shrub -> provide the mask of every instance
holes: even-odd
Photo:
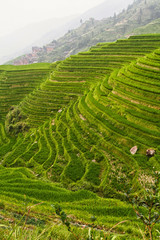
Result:
[[[0,209],[5,209],[5,206],[3,202],[0,202]]]
[[[126,194],[129,200],[132,204],[133,209],[136,214],[138,219],[142,222],[145,227],[145,233],[144,233],[147,239],[151,240],[156,239],[155,233],[153,230],[156,224],[160,223],[160,201],[159,190],[160,176],[160,172],[155,172],[154,174],[155,176],[154,183],[151,183],[150,186],[146,186],[147,188],[145,194],[140,196],[136,196],[135,198],[131,199],[129,195]],[[146,210],[145,212],[143,208],[147,209]],[[129,193],[131,189],[130,189],[128,193]]]

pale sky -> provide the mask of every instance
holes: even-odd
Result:
[[[52,18],[59,18],[63,17],[77,14],[82,13],[91,8],[105,1],[103,0],[0,0],[1,4],[0,5],[0,36],[2,36],[12,32],[29,24],[29,23],[38,22],[42,20],[44,20]]]

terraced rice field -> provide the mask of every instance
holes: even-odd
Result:
[[[45,229],[50,224],[55,227],[53,233],[54,239],[58,239],[60,234],[62,240],[63,239],[74,239],[71,233],[68,238],[67,238],[68,234],[64,227],[59,228],[60,221],[54,211],[52,205],[56,202],[66,211],[73,226],[75,232],[79,235],[79,239],[83,237],[87,237],[88,232],[87,228],[92,224],[91,217],[96,215],[95,229],[96,235],[100,237],[100,229],[106,230],[112,228],[115,223],[122,222],[122,224],[115,227],[118,236],[119,234],[124,239],[130,239],[130,233],[132,233],[132,239],[140,239],[141,235],[137,228],[137,222],[134,211],[130,205],[119,200],[113,199],[103,199],[99,197],[94,193],[84,190],[80,190],[75,192],[67,190],[56,185],[42,181],[36,179],[33,173],[25,168],[15,168],[13,169],[0,170],[0,176],[1,184],[0,188],[1,200],[1,215],[0,219],[2,228],[0,228],[1,236],[3,231],[3,226],[8,226],[8,223],[12,224],[22,219],[27,207],[32,206],[31,211],[26,223],[29,229],[35,227]],[[10,232],[8,228],[8,234],[4,239],[8,239]],[[25,231],[23,228],[23,233],[21,237],[25,238]],[[19,239],[19,232],[17,232],[17,239]],[[98,226],[99,230],[97,231],[96,225]],[[33,236],[34,238],[34,232],[31,232]],[[138,225],[143,228],[142,224]],[[43,235],[41,239],[45,239]],[[76,226],[78,226],[78,232]],[[83,225],[83,231],[81,228]],[[13,234],[13,239],[15,239]]]
[[[160,35],[131,36],[128,40],[120,40],[112,44],[105,43],[96,45],[87,52],[81,53],[51,66],[43,65],[27,69],[1,70],[0,96],[2,100],[0,104],[1,119],[0,132],[0,148],[2,183],[0,189],[1,195],[23,201],[24,193],[31,200],[35,202],[43,201],[54,202],[61,202],[63,207],[81,218],[85,211],[96,214],[101,210],[109,215],[106,209],[92,210],[87,206],[91,203],[98,205],[102,200],[97,195],[109,198],[114,198],[124,200],[125,187],[131,187],[136,194],[141,193],[144,185],[151,176],[152,170],[160,171],[160,69]],[[4,120],[7,112],[12,105],[19,105],[27,117],[31,127],[27,134],[20,134],[16,138],[5,133]],[[146,156],[146,149],[154,149],[157,153],[152,157]],[[133,146],[137,146],[138,150],[134,156],[130,151]],[[125,217],[132,218],[134,214],[131,210],[131,215],[126,213]],[[140,237],[134,228],[135,240]],[[70,207],[69,201],[75,201],[74,207]],[[9,180],[9,174],[16,176],[13,180]],[[81,210],[80,204],[85,206],[86,211]],[[114,212],[113,219],[112,223],[116,222],[116,217]],[[77,192],[69,192],[69,190],[79,190]],[[112,226],[109,219],[107,225]],[[68,190],[61,189],[57,187],[64,187]],[[110,200],[105,199],[105,205]],[[101,216],[99,221],[103,222]],[[128,208],[126,204],[124,208]]]
[[[50,67],[51,64],[46,64],[42,65],[37,63],[37,67],[28,65],[27,67],[21,67],[5,66],[1,66],[0,69],[0,99],[1,97],[0,106],[1,111],[0,114],[0,119],[2,120],[8,112],[11,106],[19,104],[24,98],[26,96],[39,86],[42,81],[44,80],[51,70]]]
[[[99,44],[96,46],[91,48],[89,52],[79,54],[71,57],[59,63],[57,67],[50,76],[48,80],[42,83],[38,89],[30,94],[21,104],[24,111],[28,115],[33,126],[36,126],[42,123],[48,118],[55,116],[58,110],[60,111],[64,107],[72,101],[74,101],[92,88],[95,88],[96,85],[102,83],[105,77],[109,75],[113,70],[127,64],[141,56],[152,51],[160,46],[160,36],[156,36],[139,38],[135,37],[132,37],[128,40],[120,40],[115,43],[107,44]]]

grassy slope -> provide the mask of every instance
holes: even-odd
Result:
[[[34,206],[27,220],[27,225],[28,229],[34,228],[48,228],[48,226],[53,226],[60,222],[54,212],[52,205],[58,202],[69,216],[71,222],[73,223],[79,224],[79,226],[85,225],[87,228],[91,223],[91,217],[95,215],[97,219],[94,225],[103,226],[104,229],[109,229],[116,223],[127,219],[127,224],[123,223],[115,228],[117,232],[122,234],[122,238],[128,238],[129,240],[130,232],[137,240],[141,235],[136,228],[136,220],[135,215],[130,205],[117,200],[101,199],[97,195],[87,191],[82,190],[77,192],[71,192],[61,188],[53,184],[41,181],[37,181],[33,173],[26,169],[22,168],[18,168],[16,169],[1,169],[0,172],[1,185],[0,189],[1,197],[1,226],[8,226],[8,221],[15,223],[22,218],[23,214],[27,214],[26,208],[30,206]],[[68,235],[64,228],[58,229],[57,238],[53,239],[66,239]],[[75,229],[81,239],[83,234],[87,238],[87,230]],[[5,240],[10,229],[4,231],[3,227],[0,231]],[[21,237],[25,236],[25,230]],[[23,238],[18,238],[19,232],[16,239],[21,239]],[[21,220],[23,224],[25,220]],[[28,232],[28,238],[29,236],[29,230]],[[44,239],[42,235],[42,239]]]
[[[100,44],[94,47],[88,52],[74,56],[60,63],[47,79],[39,78],[37,88],[26,97],[26,93],[16,102],[21,104],[23,110],[28,116],[35,129],[31,129],[24,137],[20,134],[17,139],[11,138],[5,134],[3,120],[1,124],[1,145],[0,152],[2,165],[9,168],[2,168],[0,172],[1,185],[0,189],[1,199],[6,206],[4,213],[4,223],[11,208],[13,212],[22,211],[23,202],[27,196],[28,205],[39,202],[45,202],[47,206],[38,208],[39,215],[46,210],[45,220],[51,210],[50,203],[59,201],[67,213],[72,214],[83,223],[87,223],[92,215],[98,216],[97,224],[104,225],[108,228],[117,222],[126,219],[133,219],[134,214],[129,205],[118,200],[101,199],[89,191],[79,190],[84,188],[96,192],[100,195],[124,199],[124,183],[128,183],[137,192],[141,190],[141,186],[150,175],[153,165],[158,171],[160,166],[159,159],[159,91],[159,69],[160,55],[159,50],[145,57],[141,58],[160,46],[160,35],[150,35],[148,36],[133,37],[128,40],[122,41],[112,44]],[[120,227],[116,230],[131,235],[137,240],[141,235],[136,228],[136,218],[134,224],[130,222]],[[7,77],[9,73],[13,76],[8,78],[5,84],[14,79],[18,72],[28,81],[28,77],[21,71],[23,67],[16,71],[6,71]],[[156,149],[155,157],[148,159],[145,155],[145,150],[150,147]],[[138,152],[134,157],[130,154],[129,150],[133,145],[138,145]],[[74,193],[58,187],[62,186],[79,192]],[[31,65],[29,77],[33,75],[34,70]],[[15,201],[15,206],[11,207],[10,203]],[[130,238],[126,234],[121,239]],[[2,77],[1,86],[5,83]],[[15,99],[15,93],[10,96]],[[51,183],[47,178],[56,183]],[[72,206],[69,201],[73,201]],[[36,212],[32,215],[36,217]],[[5,108],[2,104],[1,109]],[[33,171],[27,170],[28,167]],[[54,107],[56,111],[52,112]],[[135,61],[128,65],[133,60]]]

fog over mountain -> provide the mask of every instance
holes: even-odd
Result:
[[[113,16],[114,13],[118,13],[127,7],[128,7],[128,5],[133,3],[133,0],[107,0],[100,4],[98,6],[91,9],[87,11],[83,14],[82,13],[82,18],[86,19],[90,16],[98,20],[112,16]]]
[[[133,0],[107,0],[102,3],[79,15],[73,15],[68,17],[60,18],[53,18],[28,25],[21,29],[14,31],[10,34],[0,37],[0,65],[11,59],[31,51],[31,47],[35,45],[42,46],[48,43],[54,39],[57,39],[62,36],[70,29],[77,28],[80,24],[81,19],[84,21],[90,18],[100,19],[110,17],[115,13],[119,12],[133,2]]]
[[[31,51],[31,47],[35,44],[44,44],[48,42],[48,39],[43,39],[44,41],[40,40],[43,35],[53,29],[53,36],[56,37],[60,37],[60,35],[56,29],[62,29],[64,25],[64,22],[68,23],[75,16],[70,16],[72,17],[68,17],[59,19],[55,18],[36,23],[30,24],[25,27],[14,32],[6,36],[1,37],[0,40],[0,64],[2,64],[13,57],[21,55]]]

